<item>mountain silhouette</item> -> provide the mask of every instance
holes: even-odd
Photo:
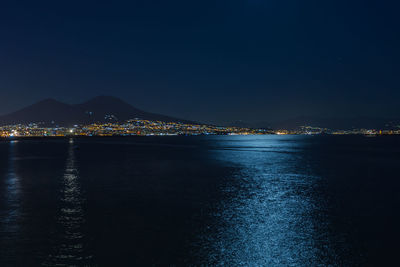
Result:
[[[43,123],[46,125],[70,126],[76,124],[85,124],[99,122],[99,123],[110,122],[122,122],[127,120],[136,118],[148,120],[171,122],[194,123],[190,121],[144,111],[138,109],[118,98],[110,96],[99,96],[81,104],[68,104],[49,98],[17,111],[0,117],[0,125],[36,123]]]
[[[312,126],[325,128],[332,129],[339,129],[343,130],[358,129],[364,128],[365,129],[393,129],[397,128],[400,124],[400,119],[392,118],[363,117],[352,117],[348,118],[342,117],[307,117],[298,117],[275,123],[272,123],[271,126],[275,129],[297,129],[302,126]]]
[[[369,129],[400,129],[400,119],[392,118],[363,117],[312,117],[301,116],[281,121],[272,122],[264,121],[238,121],[226,123],[224,125],[234,126],[248,128],[278,129],[297,130],[304,126],[309,126],[325,128],[335,130]]]

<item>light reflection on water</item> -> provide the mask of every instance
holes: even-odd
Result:
[[[41,140],[21,140],[17,143],[0,142],[0,266],[86,266],[172,266],[382,266],[382,258],[388,263],[396,261],[400,232],[398,211],[400,206],[398,173],[399,169],[400,140],[391,138],[338,137],[264,136],[209,136],[203,137],[106,138]]]
[[[52,266],[56,265],[61,266],[73,266],[87,264],[92,257],[86,253],[84,240],[85,236],[82,229],[85,223],[85,214],[83,206],[85,200],[82,193],[79,178],[79,174],[76,164],[74,140],[70,138],[68,148],[68,154],[64,176],[61,181],[60,198],[60,205],[58,215],[56,219],[59,226],[59,230],[56,244],[54,250],[54,254],[50,255],[43,265]]]
[[[10,247],[10,256],[14,253],[13,247],[18,245],[19,238],[20,232],[20,228],[19,221],[22,215],[20,197],[21,199],[21,186],[20,179],[16,172],[16,153],[17,145],[18,141],[10,141],[9,144],[8,169],[5,178],[4,182],[5,188],[2,198],[5,204],[7,203],[6,209],[2,211],[1,215],[0,232],[3,238],[0,241],[6,245],[1,247]]]
[[[302,166],[301,154],[297,153],[301,148],[301,142],[291,142],[280,137],[276,138],[253,138],[234,137],[230,139],[221,139],[213,149],[215,150],[215,159],[235,167],[239,166],[239,170],[232,176],[232,180],[223,189],[225,197],[217,206],[211,220],[213,225],[203,234],[202,247],[203,253],[208,256],[207,264],[217,265],[244,266],[305,266],[328,265],[336,260],[335,250],[330,246],[327,229],[326,221],[319,219],[316,226],[313,215],[323,216],[324,210],[324,200],[315,198],[313,194],[314,188],[322,178],[311,173],[307,166]]]

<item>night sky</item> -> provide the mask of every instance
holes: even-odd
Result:
[[[339,116],[343,117],[368,116],[399,117],[400,23],[398,1],[321,1],[294,0],[166,1],[137,1],[47,1],[2,1],[0,8],[0,115],[49,97],[70,103],[79,103],[98,95],[111,95],[119,97],[141,109],[193,120],[217,122],[240,120],[253,121],[274,121],[299,116]]]

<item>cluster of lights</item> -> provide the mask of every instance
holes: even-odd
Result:
[[[364,129],[342,130],[332,130],[325,128],[307,126],[303,126],[296,130],[289,130],[283,129],[275,131],[271,131],[263,129],[255,129],[236,127],[225,127],[201,124],[191,124],[175,122],[170,122],[154,121],[138,119],[134,119],[121,123],[97,123],[86,125],[76,125],[72,128],[58,127],[45,127],[39,123],[31,123],[27,125],[11,125],[0,127],[0,137],[33,137],[56,136],[106,136],[157,135],[249,135],[272,134],[280,135],[293,134],[309,135],[328,134],[340,135],[349,134],[361,134],[369,136],[396,134],[400,134],[400,130],[386,130]]]
[[[72,128],[58,127],[53,127],[49,128],[37,123],[32,123],[28,125],[13,125],[0,127],[0,136],[5,137],[26,137],[59,136],[109,136],[150,135],[243,135],[272,133],[262,129],[254,129],[235,127],[224,127],[200,124],[192,124],[173,122],[154,121],[138,119],[133,119],[122,123],[97,123],[86,125],[76,125]]]

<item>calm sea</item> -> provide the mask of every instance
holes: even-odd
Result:
[[[387,136],[370,138],[359,136],[214,136],[210,137],[155,137],[48,139],[0,141],[0,266],[70,266],[145,266],[149,265],[276,266],[392,266],[397,263],[400,246],[400,138]]]

